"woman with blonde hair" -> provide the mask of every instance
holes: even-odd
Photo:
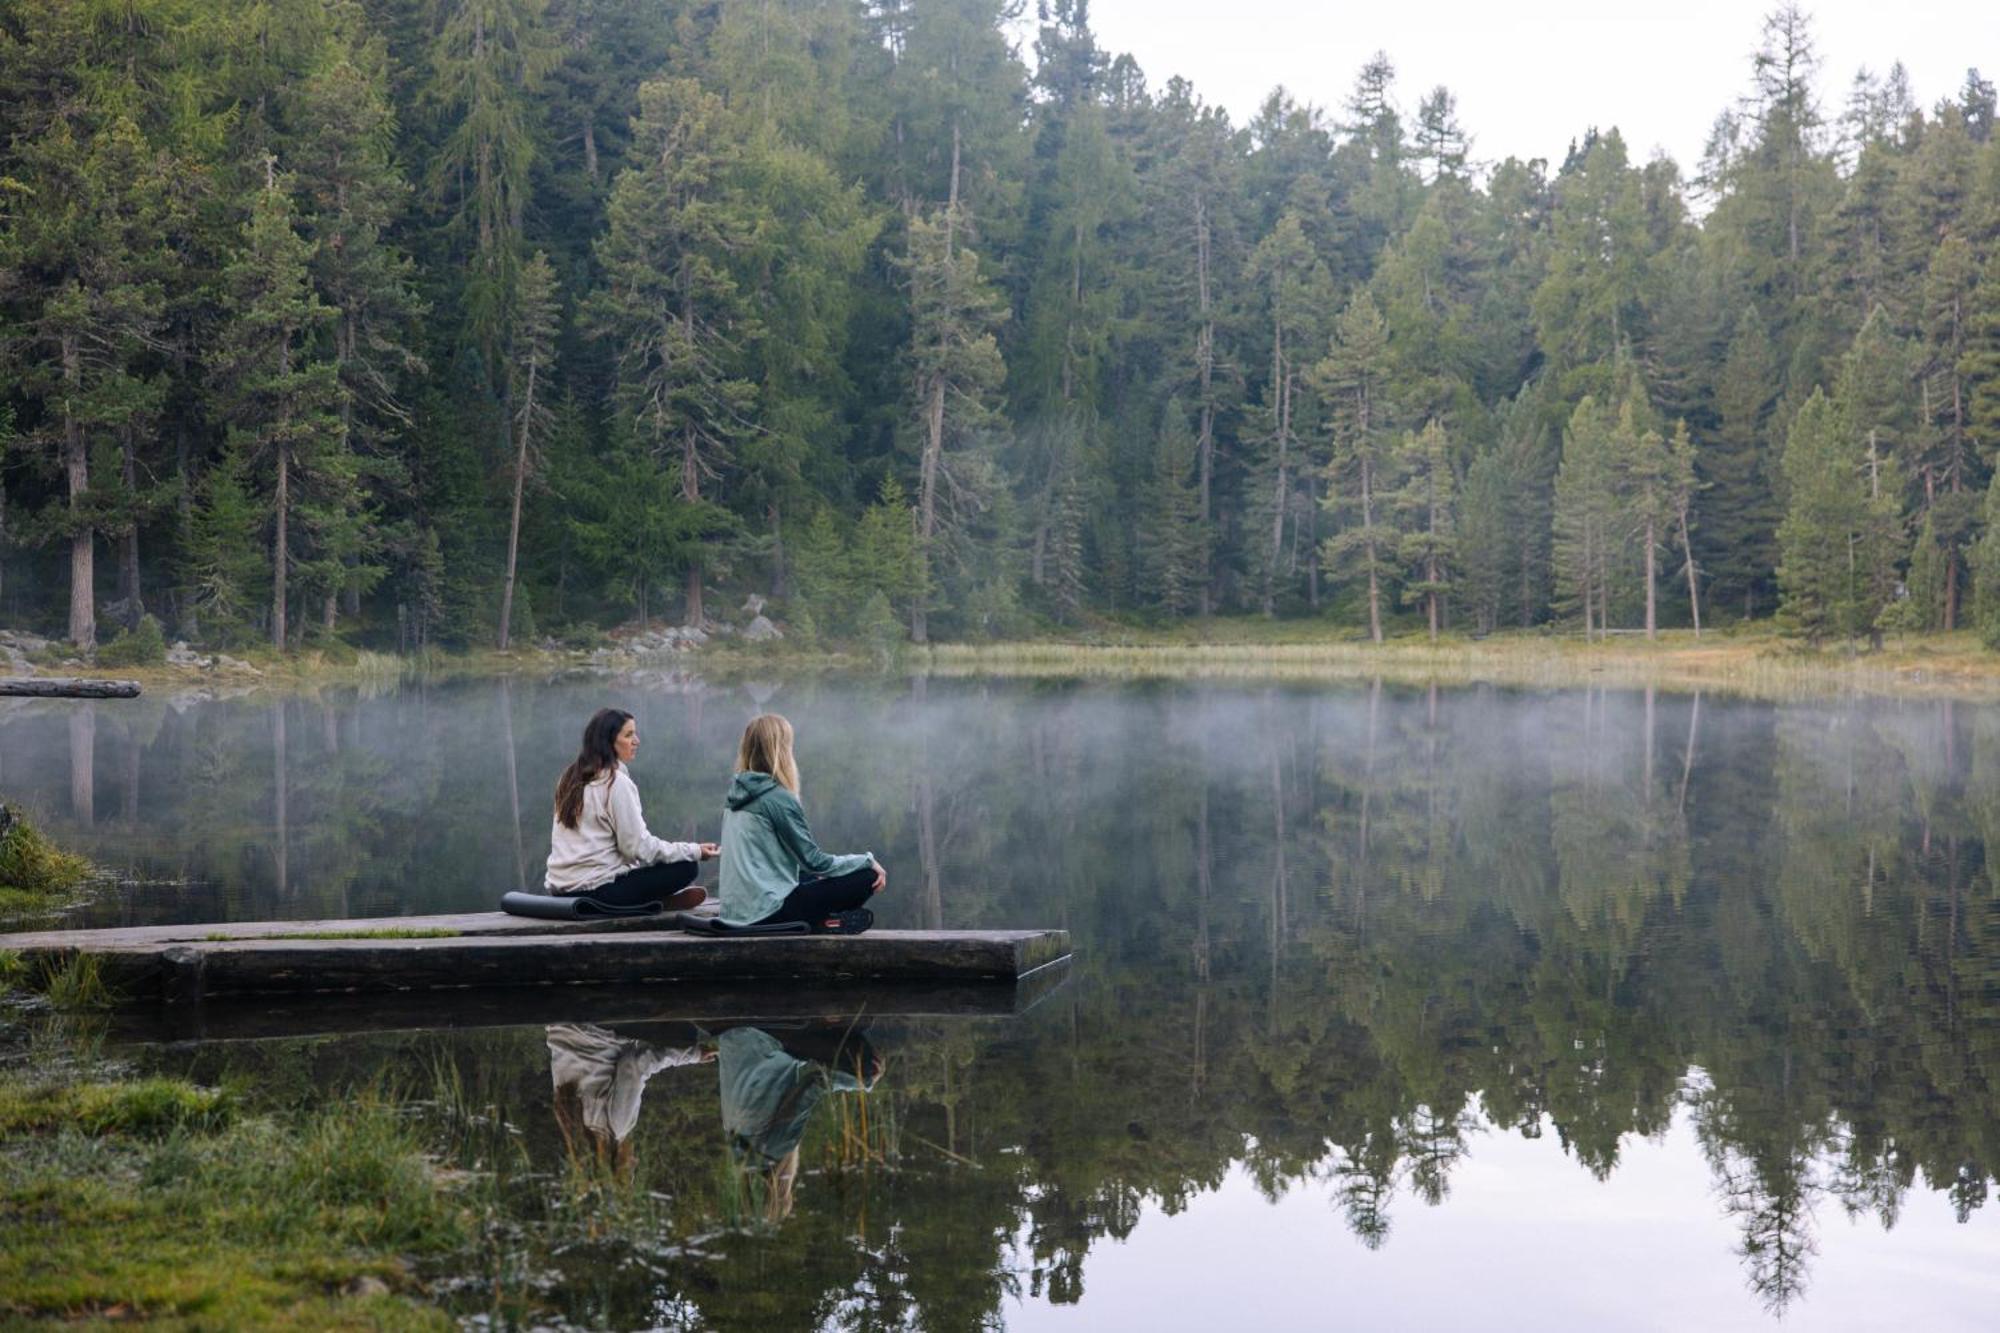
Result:
[[[833,856],[818,848],[799,800],[800,781],[793,751],[794,732],[788,720],[778,714],[764,714],[750,720],[741,738],[735,776],[727,796],[722,828],[719,885],[722,924],[729,926],[774,925],[802,921],[814,932],[857,933],[872,924],[873,916],[863,904],[886,885],[886,873],[869,852]]]

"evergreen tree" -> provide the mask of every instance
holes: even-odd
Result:
[[[2000,650],[2000,488],[1988,486],[1983,507],[1983,531],[1975,549],[1974,589],[1977,622],[1982,642],[1990,649]]]
[[[234,315],[222,333],[210,370],[219,404],[229,423],[227,447],[245,490],[268,498],[271,587],[269,631],[272,644],[281,651],[287,648],[291,578],[296,565],[307,575],[304,590],[324,593],[338,573],[324,562],[350,550],[355,530],[368,520],[355,503],[355,468],[338,415],[339,389],[337,365],[318,352],[315,336],[336,318],[312,290],[308,270],[314,246],[298,233],[286,184],[267,162],[266,181],[255,196],[238,255],[222,275]],[[293,521],[305,516],[305,542],[294,542]]]
[[[1768,418],[1781,386],[1771,341],[1754,305],[1746,305],[1738,319],[1714,389],[1718,423],[1711,438],[1702,442],[1697,467],[1707,497],[1699,564],[1712,578],[1712,597],[1736,608],[1746,620],[1768,601],[1776,561],[1774,537],[1781,510],[1782,472],[1773,462],[1767,439]]]
[[[1829,638],[1879,632],[1878,618],[1884,605],[1869,568],[1870,499],[1852,426],[1837,400],[1816,391],[1799,412],[1788,434],[1784,455],[1789,505],[1779,529],[1781,616],[1814,646]]]
[[[1245,275],[1245,284],[1262,292],[1263,325],[1268,334],[1269,372],[1261,393],[1259,415],[1269,476],[1265,541],[1261,550],[1253,547],[1261,573],[1262,609],[1267,616],[1275,613],[1277,581],[1284,560],[1287,519],[1292,517],[1297,474],[1303,465],[1298,446],[1302,372],[1309,347],[1317,341],[1319,312],[1327,302],[1330,277],[1305,235],[1302,220],[1296,212],[1287,212],[1251,253]]]
[[[939,213],[911,219],[904,269],[909,286],[911,336],[909,354],[915,405],[919,414],[919,453],[916,536],[917,589],[911,609],[911,637],[918,643],[928,642],[928,615],[936,589],[947,492],[959,489],[951,462],[951,444],[964,440],[991,420],[991,399],[1004,380],[1005,366],[994,334],[1006,315],[998,295],[981,275],[978,254],[957,240],[963,220],[955,200]]]
[[[904,490],[893,476],[883,478],[876,500],[867,508],[857,526],[848,560],[854,595],[864,600],[880,596],[890,609],[889,625],[893,627],[900,619],[907,620],[923,590],[922,569],[916,542],[915,515]]]
[[[643,446],[674,473],[679,505],[704,508],[704,483],[717,479],[737,442],[750,431],[758,388],[745,374],[743,347],[761,331],[759,322],[734,270],[735,259],[762,225],[761,209],[734,181],[735,147],[724,135],[722,103],[690,80],[664,80],[643,85],[633,128],[632,161],[615,183],[597,256],[606,279],[589,306],[592,331],[617,348],[615,400]],[[705,617],[702,556],[695,548],[679,547],[686,556],[684,622],[698,627]],[[711,522],[689,518],[677,530],[708,529]]]
[[[545,22],[547,0],[447,0],[431,49],[431,82],[428,98],[447,128],[430,170],[431,191],[446,210],[454,251],[468,266],[461,299],[464,338],[486,359],[489,375],[499,382],[499,348],[503,341],[536,158],[537,115],[531,99],[561,58]]]
[[[1196,440],[1180,400],[1171,400],[1163,413],[1152,472],[1148,480],[1139,535],[1139,573],[1143,594],[1151,606],[1167,616],[1184,616],[1198,610],[1202,571],[1202,536],[1195,478],[1198,468]]]
[[[68,68],[47,72],[63,86],[50,92],[61,104],[24,106],[37,120],[17,130],[5,177],[31,203],[13,210],[0,234],[0,272],[7,276],[6,332],[19,387],[38,411],[16,441],[52,459],[64,479],[62,494],[39,515],[37,534],[67,539],[70,551],[67,638],[82,650],[96,645],[95,539],[106,523],[131,529],[138,522],[136,475],[125,493],[125,513],[117,513],[117,481],[102,472],[92,484],[92,455],[99,444],[115,446],[130,471],[133,444],[160,408],[163,385],[148,369],[145,358],[163,316],[163,295],[158,278],[163,246],[165,166],[130,118],[93,103],[74,85],[90,78],[91,70]]]
[[[1158,167],[1141,183],[1148,200],[1147,215],[1174,219],[1158,238],[1158,259],[1147,264],[1156,274],[1163,321],[1179,351],[1172,353],[1166,391],[1183,394],[1193,413],[1200,564],[1196,610],[1204,616],[1211,610],[1214,596],[1215,488],[1219,424],[1234,395],[1235,375],[1219,336],[1232,274],[1242,267],[1236,257],[1239,159],[1225,114],[1200,104],[1184,81],[1174,80],[1155,113],[1166,141]]]
[[[1965,414],[1968,443],[1989,474],[2000,462],[2000,250],[1987,263],[1982,279],[1971,295],[1966,321],[1965,346],[1959,362],[1958,374],[1963,383],[1966,402]]]
[[[413,347],[415,326],[425,309],[415,293],[415,264],[389,237],[409,203],[410,190],[392,157],[395,122],[387,85],[387,56],[381,40],[363,35],[359,11],[341,7],[316,69],[297,92],[289,138],[295,145],[290,157],[302,207],[301,230],[314,244],[311,273],[320,298],[334,313],[332,332],[342,425],[371,499],[378,507],[400,501],[408,490],[408,465],[399,445],[412,420],[407,385],[427,369]],[[343,581],[353,605],[369,589],[376,570],[359,558]],[[331,590],[322,607],[322,631],[332,633],[338,610]]]
[[[1332,444],[1327,507],[1334,512],[1338,531],[1322,544],[1322,558],[1330,575],[1337,579],[1359,579],[1365,583],[1370,638],[1382,642],[1382,599],[1396,537],[1387,519],[1387,497],[1390,493],[1388,430],[1391,415],[1386,400],[1387,340],[1381,317],[1372,300],[1364,293],[1354,298],[1340,316],[1328,355],[1312,369],[1313,387],[1327,402]]]
[[[1450,442],[1441,424],[1433,417],[1419,433],[1406,433],[1400,449],[1400,468],[1405,480],[1393,503],[1400,514],[1399,556],[1408,573],[1404,585],[1405,600],[1423,600],[1430,636],[1435,642],[1441,629],[1446,600],[1456,583],[1458,555],[1454,506],[1456,486]]]
[[[1612,575],[1622,541],[1622,507],[1619,489],[1617,448],[1620,422],[1588,395],[1576,407],[1565,432],[1555,491],[1554,528],[1554,556],[1558,574],[1557,610],[1581,615],[1586,639],[1607,629]]]
[[[1507,569],[1513,556],[1514,538],[1510,523],[1510,493],[1514,484],[1503,454],[1497,448],[1479,455],[1468,470],[1460,498],[1458,533],[1461,562],[1460,595],[1473,620],[1478,635],[1489,634],[1496,628],[1508,593]]]
[[[1644,336],[1644,294],[1651,247],[1645,225],[1639,174],[1630,168],[1623,139],[1614,131],[1593,140],[1577,162],[1556,180],[1547,274],[1533,295],[1532,310],[1539,344],[1559,371],[1569,377],[1605,365]],[[1608,389],[1610,385],[1586,375],[1575,383]]]

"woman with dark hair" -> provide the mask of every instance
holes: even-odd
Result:
[[[588,895],[607,906],[626,907],[657,902],[667,911],[687,911],[705,901],[706,891],[693,884],[700,861],[717,856],[718,844],[662,841],[645,826],[638,791],[626,768],[636,755],[640,742],[634,718],[620,709],[600,709],[586,724],[579,756],[564,771],[556,786],[550,853],[545,880],[546,892],[557,895]]]

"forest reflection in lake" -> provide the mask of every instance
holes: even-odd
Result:
[[[1567,1279],[1537,1288],[1542,1323],[1603,1319],[1579,1273],[1622,1275],[1705,1324],[1864,1325],[1877,1315],[1971,1327],[1997,1297],[1991,1182],[2000,1151],[2000,890],[1984,852],[2000,825],[2000,710],[1942,702],[1834,701],[1795,705],[1625,692],[820,680],[744,687],[672,682],[471,683],[309,699],[16,708],[0,714],[0,790],[27,801],[57,836],[144,881],[87,914],[98,922],[477,909],[540,872],[549,788],[590,708],[615,701],[637,712],[645,739],[636,776],[657,831],[711,837],[741,721],[764,706],[793,717],[814,825],[828,846],[873,848],[892,872],[883,925],[1066,926],[1080,953],[1070,985],[1022,1020],[923,1027],[892,1045],[867,1101],[879,1133],[867,1171],[830,1171],[837,1129],[807,1130],[795,1207],[763,1225],[725,1198],[717,1061],[655,1073],[636,1121],[635,1177],[667,1203],[594,1240],[599,1263],[566,1270],[548,1298],[581,1322],[1039,1324],[1073,1303],[1093,1323],[1149,1319],[1144,1272],[1171,1289],[1194,1264],[1276,1263],[1273,1317],[1320,1323],[1327,1306],[1306,1301],[1334,1267],[1353,1301],[1395,1274],[1404,1325],[1453,1323],[1533,1266],[1478,1277],[1520,1224],[1553,1228]],[[550,1152],[560,1145],[545,1027],[451,1038],[452,1066]],[[285,1043],[202,1048],[201,1061],[347,1060],[355,1070],[408,1063],[413,1039],[366,1038],[312,1050]],[[1302,1220],[1307,1205],[1349,1238],[1337,1254]],[[1432,1272],[1472,1272],[1462,1288],[1408,1277],[1420,1257]],[[829,1126],[851,1091],[816,1107]]]

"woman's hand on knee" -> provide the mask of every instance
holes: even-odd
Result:
[[[879,893],[886,887],[887,879],[886,871],[879,862],[874,862],[875,876],[871,886],[871,893]]]

